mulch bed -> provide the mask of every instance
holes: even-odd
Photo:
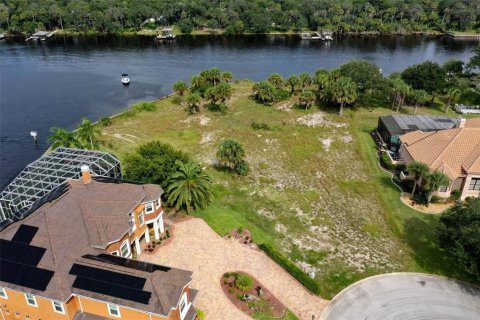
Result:
[[[255,313],[259,312],[265,315],[269,315],[276,318],[280,318],[284,316],[286,311],[286,307],[266,288],[262,286],[260,282],[249,274],[242,272],[231,272],[223,275],[220,280],[221,286],[224,293],[227,297],[236,307],[249,316],[253,316]],[[253,281],[253,285],[250,290],[244,291],[239,290],[235,285],[236,274],[241,274],[249,276]],[[229,277],[225,277],[225,275],[229,275]]]
[[[146,244],[147,243],[143,243],[142,248],[142,254],[155,254],[160,248],[169,244],[172,240],[174,236],[174,229],[175,229],[173,224],[165,224],[166,229],[164,233],[160,234],[160,238],[159,240],[155,240],[154,236],[150,234],[150,243]],[[167,237],[167,229],[169,233],[169,237]]]
[[[226,235],[223,237],[226,239],[234,239],[238,241],[239,243],[243,244],[248,247],[255,250],[259,250],[258,246],[254,243],[253,238],[249,230],[245,228],[241,228],[239,231],[239,227],[231,231]]]

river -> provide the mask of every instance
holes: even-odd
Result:
[[[83,116],[95,121],[100,117],[117,113],[137,101],[154,99],[171,92],[172,83],[177,80],[188,80],[192,74],[213,66],[232,71],[236,79],[260,80],[275,72],[287,76],[305,71],[312,73],[321,68],[332,69],[352,59],[364,59],[378,64],[386,74],[402,70],[410,65],[428,60],[442,63],[450,59],[469,60],[476,42],[434,37],[340,37],[329,43],[318,41],[301,40],[297,37],[280,35],[227,37],[217,36],[178,37],[174,42],[159,42],[150,37],[57,37],[42,43],[27,43],[1,40],[0,45],[0,190],[24,167],[41,155],[48,147],[47,138],[51,127],[74,129]],[[131,80],[130,86],[126,87],[121,84],[121,73],[129,73]],[[30,134],[31,130],[38,131],[38,144],[34,143]]]

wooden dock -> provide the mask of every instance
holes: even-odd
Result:
[[[25,40],[26,42],[35,41],[42,40],[40,41],[45,41],[53,36],[57,31],[58,30],[56,30],[51,32],[43,31],[39,31],[33,34]]]
[[[480,34],[476,33],[462,33],[450,32],[446,32],[445,35],[449,37],[451,37],[457,40],[476,40],[480,41]]]

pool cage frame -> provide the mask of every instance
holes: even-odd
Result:
[[[114,156],[108,153],[94,150],[86,150],[60,147],[49,153],[44,155],[24,168],[6,187],[0,194],[0,223],[4,223],[9,220],[14,221],[22,218],[29,213],[31,209],[39,205],[43,199],[48,197],[49,193],[62,188],[68,179],[79,179],[81,176],[81,165],[87,165],[90,169],[92,176],[98,176],[117,179],[121,179],[122,177],[120,161]]]

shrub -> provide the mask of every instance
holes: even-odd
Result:
[[[238,232],[238,233],[242,234],[243,232],[243,228],[241,225],[240,228],[239,226],[237,230]]]
[[[99,119],[99,124],[105,127],[108,126],[112,124],[112,121],[110,117],[106,116]]]
[[[391,161],[387,153],[385,152],[381,154],[380,160],[382,165],[385,169],[390,170],[394,170],[395,168],[395,166]]]
[[[271,127],[267,124],[263,122],[260,122],[252,121],[251,126],[254,130],[271,130]]]
[[[260,244],[259,247],[261,249],[271,258],[302,284],[306,288],[316,295],[320,295],[320,287],[316,281],[312,279],[304,272],[293,263],[280,253],[268,244]]]
[[[246,161],[244,160],[238,164],[234,167],[234,172],[239,175],[245,176],[249,173],[250,169],[249,163]]]
[[[228,292],[231,294],[233,294],[234,290],[233,288],[229,288]]]
[[[200,320],[205,320],[205,315],[203,311],[197,308],[196,310],[197,312],[197,319]]]
[[[242,274],[239,274],[236,279],[235,281],[235,285],[239,290],[246,291],[250,290],[253,286],[253,280],[250,276]]]
[[[450,198],[455,201],[459,200],[461,195],[461,191],[459,190],[455,190],[451,192]]]
[[[444,199],[438,196],[434,195],[431,197],[431,201],[429,202],[434,203],[439,203],[443,202]]]
[[[244,294],[240,293],[239,293],[236,295],[237,299],[242,300],[244,296]]]
[[[424,190],[418,192],[414,195],[413,200],[418,204],[423,205],[427,205],[428,201],[428,195]]]
[[[155,111],[157,107],[154,103],[150,102],[141,102],[132,106],[132,110],[135,111]]]

